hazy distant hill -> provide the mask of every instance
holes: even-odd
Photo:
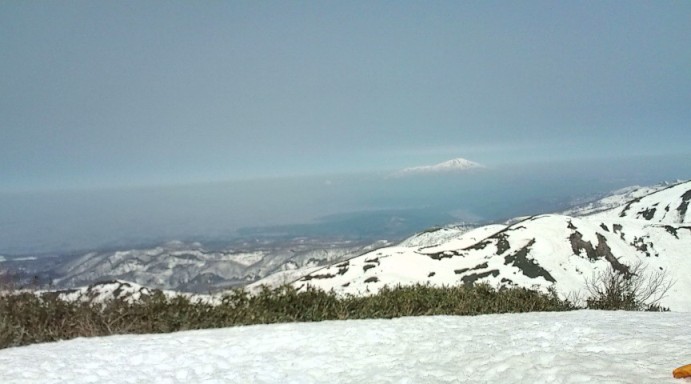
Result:
[[[296,238],[292,240],[274,243],[266,246],[252,245],[245,251],[224,250],[220,251],[207,250],[201,244],[195,243],[170,242],[153,248],[103,252],[92,252],[60,264],[50,272],[58,277],[54,279],[55,286],[67,288],[86,285],[105,280],[122,280],[134,282],[151,288],[199,292],[245,285],[274,273],[308,267],[322,266],[332,261],[355,256],[388,244],[382,243],[364,245],[353,242],[331,240],[333,244],[317,243],[313,240]]]

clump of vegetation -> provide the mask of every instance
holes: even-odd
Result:
[[[300,292],[289,286],[263,290],[253,296],[242,290],[234,290],[215,305],[192,300],[182,296],[170,298],[159,292],[135,302],[116,300],[100,303],[63,301],[54,295],[39,295],[29,292],[0,295],[0,348],[81,337],[136,333],[155,333],[256,324],[375,318],[391,318],[405,316],[436,315],[475,315],[479,314],[536,311],[559,311],[575,309],[573,305],[558,298],[554,293],[545,293],[519,288],[497,290],[487,285],[480,284],[472,287],[434,287],[421,285],[404,287],[385,288],[377,295],[362,297],[339,297],[333,293],[310,288]]]
[[[641,311],[659,311],[670,310],[660,306],[660,302],[665,296],[674,283],[664,270],[660,270],[649,273],[643,264],[639,262],[622,271],[610,267],[586,280],[586,287],[589,297],[586,301],[587,308],[594,309]]]
[[[546,293],[524,288],[508,288],[496,289],[486,284],[435,287],[428,285],[385,287],[376,295],[360,297],[352,296],[339,297],[334,293],[311,288],[299,291],[287,285],[274,289],[265,288],[254,295],[238,288],[225,295],[219,304],[206,303],[183,296],[166,297],[160,290],[135,302],[119,299],[98,303],[86,301],[64,301],[55,294],[40,294],[28,291],[0,293],[0,348],[75,338],[119,334],[161,333],[174,331],[284,322],[308,322],[330,320],[361,319],[433,315],[471,315],[541,311],[564,311],[584,308],[615,310],[664,310],[658,304],[672,284],[664,272],[648,274],[639,263],[625,271],[616,271],[611,268],[587,281],[586,286],[590,295],[585,301],[585,305],[575,305],[573,301],[559,298],[554,289]]]

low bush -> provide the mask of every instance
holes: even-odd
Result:
[[[185,296],[167,297],[160,291],[132,303],[122,299],[99,303],[61,300],[54,294],[38,294],[34,292],[0,292],[0,348],[81,337],[136,333],[154,333],[268,323],[380,318],[432,315],[470,315],[540,311],[562,311],[584,308],[567,299],[560,299],[553,289],[546,293],[523,288],[509,288],[495,289],[485,283],[471,286],[437,287],[422,285],[389,288],[385,287],[375,295],[360,297],[350,296],[340,297],[333,293],[311,288],[299,291],[287,285],[274,289],[265,288],[254,295],[239,289],[226,294],[218,305],[191,300]],[[620,273],[610,269],[585,282],[590,296],[585,300],[585,308],[613,310],[664,310],[658,304],[672,284],[665,273],[660,272],[648,274],[639,263]]]
[[[232,291],[216,305],[194,301],[182,296],[169,298],[159,292],[132,303],[122,300],[115,300],[104,303],[74,302],[63,301],[54,295],[37,295],[29,292],[0,295],[0,348],[81,337],[100,336],[115,334],[171,332],[185,330],[284,322],[302,322],[428,315],[473,315],[495,313],[538,311],[559,311],[575,309],[571,303],[559,299],[554,292],[545,293],[519,288],[497,290],[487,285],[480,284],[472,287],[461,286],[441,288],[421,285],[383,289],[379,294],[365,297],[339,297],[333,293],[310,288],[299,292],[292,287],[286,286],[271,290],[266,288],[253,296],[242,290]]]
[[[623,270],[617,270],[610,267],[586,280],[586,289],[589,296],[586,300],[586,307],[592,309],[646,311],[659,311],[670,310],[662,307],[660,303],[674,283],[664,270],[657,270],[649,273],[646,267],[639,261]]]

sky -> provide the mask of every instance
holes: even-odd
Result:
[[[0,9],[0,191],[40,191],[53,189],[158,185],[403,168],[461,157],[492,165],[519,162],[691,154],[691,1],[474,2],[412,1],[285,2],[71,1],[2,1]]]

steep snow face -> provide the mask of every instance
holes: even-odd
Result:
[[[474,316],[440,316],[262,325],[149,335],[123,335],[79,339],[0,350],[0,375],[4,384],[53,383],[243,383],[511,383],[681,383],[671,375],[674,368],[689,363],[688,314],[670,313],[642,313],[599,311],[510,314]]]
[[[610,267],[620,271],[627,271],[631,265],[641,261],[650,273],[660,271],[667,273],[674,284],[661,304],[677,311],[691,311],[691,230],[686,213],[673,215],[665,207],[682,207],[691,184],[687,182],[651,194],[612,210],[590,216],[576,217],[561,215],[543,215],[527,218],[507,226],[494,225],[475,229],[433,246],[410,246],[405,244],[378,250],[313,272],[293,283],[300,289],[311,286],[344,294],[364,295],[377,292],[385,285],[429,284],[436,286],[486,282],[493,286],[518,286],[546,290],[553,285],[562,296],[584,291],[585,280]],[[661,206],[661,213],[646,214]]]
[[[467,171],[467,170],[484,168],[484,166],[478,163],[462,158],[458,158],[433,165],[420,166],[407,168],[395,173],[394,176],[402,176],[420,174],[433,173],[448,172]]]

